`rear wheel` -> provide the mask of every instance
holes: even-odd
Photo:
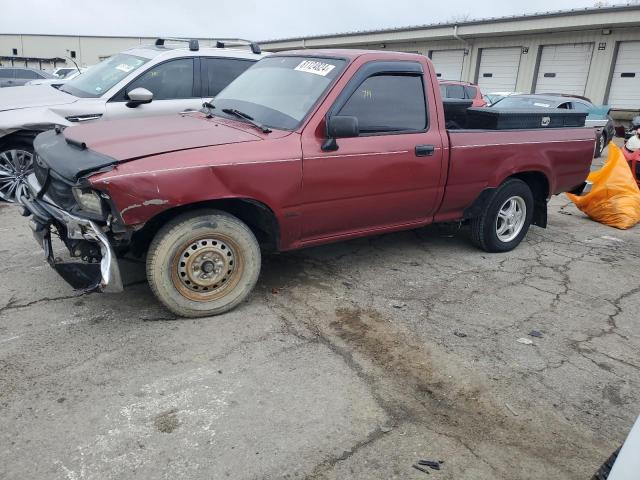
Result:
[[[15,202],[25,187],[26,177],[33,172],[33,166],[34,152],[32,142],[25,140],[16,140],[12,142],[0,144],[0,199],[9,202]]]
[[[533,217],[534,198],[530,188],[526,183],[518,179],[510,179],[501,185],[494,193],[480,216],[472,219],[471,226],[472,242],[487,252],[504,252],[512,250],[517,247],[527,233]]]
[[[249,228],[237,218],[224,212],[212,210],[203,210],[179,216],[165,225],[155,236],[150,247],[147,259],[147,277],[154,294],[166,307],[179,316],[190,317],[200,317],[220,314],[231,310],[247,297],[255,285],[260,271],[261,257],[258,242]]]

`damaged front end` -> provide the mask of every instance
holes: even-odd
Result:
[[[34,236],[43,248],[48,262],[74,289],[84,292],[98,291],[103,292],[121,292],[123,288],[119,267],[115,252],[103,228],[96,221],[74,215],[61,207],[45,192],[35,173],[28,177],[26,191],[18,201],[26,208],[25,215],[32,215],[30,223]],[[64,261],[55,255],[51,235],[59,237],[68,251],[72,261]]]

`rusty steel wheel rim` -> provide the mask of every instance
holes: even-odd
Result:
[[[171,268],[172,283],[182,296],[190,300],[201,302],[208,302],[220,299],[233,290],[237,285],[241,277],[244,265],[244,260],[238,244],[230,237],[218,234],[208,234],[189,240],[181,245],[174,256]]]

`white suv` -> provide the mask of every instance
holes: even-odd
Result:
[[[264,56],[257,44],[242,40],[214,40],[216,47],[201,48],[197,40],[188,40],[188,48],[165,45],[165,39],[158,39],[154,45],[137,47],[113,56],[96,65],[86,72],[57,88],[49,85],[39,85],[0,89],[0,199],[14,202],[17,189],[22,188],[23,180],[32,170],[33,150],[32,143],[36,135],[57,125],[65,125],[101,119],[112,119],[178,113],[188,109],[199,109],[204,101],[209,101],[245,70]],[[250,48],[229,48],[244,45]],[[178,38],[167,41],[183,41]]]

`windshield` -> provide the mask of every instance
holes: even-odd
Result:
[[[59,89],[78,97],[91,97],[96,98],[101,96],[124,78],[150,60],[150,59],[126,54],[119,54],[105,60],[92,68],[83,74],[73,79]]]
[[[261,124],[272,128],[288,130],[295,129],[306,116],[331,83],[342,71],[346,62],[339,59],[292,57],[271,57],[259,61],[236,79],[215,98],[215,114],[220,115],[223,109],[236,109],[248,115]]]
[[[492,107],[499,108],[508,108],[519,109],[536,107],[547,108],[556,108],[557,104],[544,99],[525,97],[505,97],[492,105]]]

